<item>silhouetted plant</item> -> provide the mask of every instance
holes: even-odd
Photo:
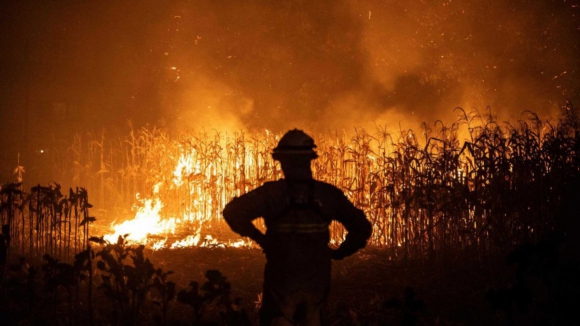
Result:
[[[87,290],[87,305],[89,316],[89,322],[92,326],[93,322],[93,262],[95,254],[92,248],[90,242],[87,246],[87,249],[76,254],[75,255],[73,264],[75,271],[77,279],[81,282],[85,282]],[[76,294],[77,299],[82,300],[79,291],[81,287],[77,286],[77,296]]]
[[[241,308],[239,297],[233,300],[230,298],[231,292],[231,287],[230,283],[226,281],[226,277],[216,270],[208,270],[205,275],[207,280],[200,288],[199,283],[192,281],[189,285],[188,289],[179,291],[177,300],[192,307],[193,311],[193,325],[203,325],[203,317],[212,303],[216,304],[219,310],[220,321],[220,325],[251,325],[246,311]]]
[[[486,299],[492,308],[503,313],[508,325],[565,325],[577,315],[575,302],[580,294],[580,283],[578,277],[580,270],[578,262],[560,261],[560,253],[564,238],[560,233],[551,233],[536,243],[527,243],[519,246],[509,254],[506,261],[507,265],[516,265],[514,280],[508,286],[496,289],[487,290]]]
[[[59,262],[59,260],[52,257],[48,254],[45,254],[44,259],[46,263],[42,265],[42,268],[45,289],[48,295],[48,302],[53,306],[54,318],[56,321],[58,316],[57,312],[60,302],[59,288],[63,288],[66,292],[67,298],[67,303],[68,311],[67,316],[72,316],[73,304],[73,287],[78,287],[78,281],[77,274],[73,265],[65,263]]]
[[[0,233],[0,280],[4,269],[4,267],[6,263],[8,255],[8,249],[10,246],[10,236],[9,225],[3,225],[2,228],[2,233]]]
[[[120,236],[116,243],[110,243],[101,239],[91,238],[92,241],[100,242],[104,246],[95,255],[101,259],[97,261],[97,268],[103,272],[101,276],[102,283],[98,287],[111,301],[115,319],[113,323],[124,325],[138,325],[140,322],[142,311],[148,293],[153,283],[153,277],[157,272],[148,258],[145,258],[143,252],[145,247],[142,245],[134,247],[127,246],[125,242],[125,238]],[[126,263],[127,258],[131,260],[131,265]]]
[[[61,261],[70,262],[74,253],[86,247],[89,234],[89,224],[97,220],[89,214],[89,210],[92,206],[88,201],[87,191],[83,188],[77,189],[75,193],[71,188],[69,199],[61,193],[61,186],[57,183],[47,186],[38,185],[31,188],[31,192],[27,193],[21,190],[21,183],[13,183],[0,186],[0,222],[3,227],[4,242],[7,247],[6,251],[7,259],[24,255],[32,259],[42,259],[45,253]]]
[[[4,318],[3,322],[10,324],[17,324],[23,321],[34,319],[41,316],[38,309],[39,293],[39,285],[37,279],[38,269],[29,265],[24,257],[20,257],[17,263],[7,265],[2,279],[0,283],[0,313]]]
[[[385,301],[382,307],[386,309],[393,309],[399,312],[400,324],[402,326],[415,326],[419,324],[419,317],[420,313],[426,309],[425,303],[421,300],[416,298],[415,291],[411,287],[407,286],[404,291],[404,298],[401,300],[397,298],[393,298]]]
[[[201,289],[199,287],[199,282],[191,281],[187,290],[182,290],[178,292],[177,299],[178,301],[188,305],[193,309],[193,316],[192,325],[200,325],[203,316],[207,307],[211,302],[210,295],[206,293],[202,293]]]
[[[153,303],[161,308],[161,316],[154,317],[159,325],[165,325],[167,321],[167,315],[169,308],[171,302],[175,299],[176,295],[176,285],[174,282],[167,280],[167,276],[168,276],[174,273],[172,271],[164,272],[159,268],[155,270],[153,283],[152,288],[157,290],[160,297],[158,298],[153,297]]]

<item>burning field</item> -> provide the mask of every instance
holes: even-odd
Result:
[[[339,323],[376,322],[405,322],[406,318],[418,318],[431,325],[441,319],[449,323],[484,324],[514,318],[505,304],[522,304],[501,286],[512,281],[521,286],[510,269],[501,267],[508,254],[519,275],[525,266],[561,272],[552,260],[576,229],[569,207],[578,173],[578,111],[569,103],[556,122],[543,121],[529,111],[529,119],[514,125],[497,123],[492,116],[457,109],[460,119],[451,125],[437,124],[431,129],[425,124],[420,133],[405,129],[394,135],[378,127],[373,133],[359,127],[352,133],[316,134],[318,158],[312,163],[315,178],[337,185],[355,205],[364,210],[374,229],[366,250],[333,266],[335,298],[329,303],[329,318]],[[51,175],[88,186],[65,192],[60,184],[32,187],[29,194],[20,182],[2,185],[2,217],[5,267],[3,276],[15,282],[12,286],[30,286],[36,274],[32,264],[41,262],[45,283],[55,301],[57,315],[81,308],[63,298],[89,300],[89,315],[73,315],[87,322],[121,323],[152,322],[166,323],[178,317],[170,313],[182,305],[194,307],[191,317],[195,325],[212,316],[216,318],[255,318],[255,308],[260,303],[261,270],[264,262],[260,249],[248,239],[235,236],[220,217],[225,203],[267,181],[281,178],[280,166],[271,159],[271,151],[281,136],[272,132],[222,134],[218,132],[182,133],[172,137],[164,129],[130,129],[124,137],[110,138],[105,134],[86,137],[77,136],[68,148],[53,147]],[[92,307],[93,300],[108,300],[125,304],[109,319],[103,315],[107,306]],[[345,235],[341,224],[331,224],[331,246],[340,243]],[[547,304],[530,293],[526,306]],[[210,298],[220,298],[221,306],[210,308],[211,299],[203,299],[203,290]],[[145,314],[142,309],[157,301],[161,308]],[[542,312],[544,318],[558,318],[559,309]],[[208,278],[209,288],[188,283]],[[457,135],[466,129],[468,141],[460,142]],[[25,179],[25,168],[16,168],[17,178]],[[454,307],[440,304],[443,295]],[[517,249],[523,244],[534,244],[526,249]],[[559,304],[561,297],[548,297]],[[87,189],[93,189],[89,203]],[[533,276],[535,272],[527,270],[524,275]]]
[[[283,175],[280,166],[270,155],[284,131],[301,128],[314,138],[318,157],[312,164],[314,178],[336,186],[365,214],[373,226],[366,249],[333,265],[333,287],[325,314],[332,325],[561,325],[567,316],[578,319],[571,304],[580,292],[578,281],[580,118],[577,106],[580,101],[580,4],[570,0],[506,1],[406,1],[392,0],[298,1],[127,0],[106,2],[61,0],[57,2],[22,0],[0,4],[0,290],[0,324],[111,325],[254,325],[260,300],[264,256],[257,244],[232,232],[221,216],[227,202]],[[331,248],[340,244],[346,236],[342,224],[330,224]],[[262,219],[253,223],[264,231]]]
[[[368,245],[396,250],[399,255],[419,257],[468,251],[483,257],[503,248],[534,239],[552,229],[553,216],[564,199],[570,180],[577,173],[576,134],[577,122],[576,110],[570,103],[555,124],[541,120],[531,112],[527,121],[519,121],[517,126],[501,125],[490,116],[459,110],[460,119],[451,125],[437,124],[432,129],[425,124],[420,133],[407,129],[392,135],[379,127],[373,132],[358,127],[353,133],[316,134],[319,158],[312,163],[315,178],[338,186],[356,206],[362,208],[373,225],[373,235]],[[154,250],[198,246],[253,247],[252,243],[234,236],[221,219],[221,210],[228,201],[268,181],[282,178],[280,167],[270,156],[280,135],[267,131],[252,134],[237,132],[230,134],[217,132],[181,133],[172,138],[165,130],[144,128],[110,140],[104,133],[98,136],[77,136],[68,148],[52,147],[48,159],[59,163],[45,171],[59,180],[69,180],[93,190],[91,197],[99,218],[93,227],[106,241],[113,242],[121,235],[131,244],[142,244]],[[38,200],[21,199],[20,213],[27,203],[37,213],[41,207],[52,203],[41,197],[44,193],[62,206],[61,184],[36,188]],[[331,244],[342,242],[344,235],[341,225],[331,225]],[[461,143],[457,133],[466,129],[468,141]],[[77,197],[71,190],[69,202]],[[26,228],[16,224],[13,229]]]
[[[433,130],[425,125],[420,134],[408,129],[392,135],[379,127],[373,132],[358,128],[352,133],[316,134],[319,158],[312,163],[315,178],[338,186],[354,204],[364,210],[373,225],[373,235],[368,245],[396,249],[399,254],[420,257],[428,255],[469,251],[484,258],[496,250],[534,239],[552,229],[551,220],[563,200],[568,183],[577,172],[576,139],[577,112],[570,103],[556,124],[541,120],[531,112],[527,121],[519,121],[517,126],[501,125],[490,116],[458,110],[461,119],[450,125],[436,124]],[[98,229],[108,241],[114,242],[118,236],[127,235],[128,242],[144,244],[154,249],[202,246],[253,247],[244,239],[235,238],[221,219],[221,212],[226,202],[268,181],[282,177],[280,166],[271,159],[271,151],[280,136],[268,131],[252,134],[241,132],[223,134],[215,131],[207,133],[183,133],[173,138],[162,130],[140,129],[115,142],[102,136],[99,140],[77,138],[68,152],[73,165],[59,166],[61,176],[73,170],[72,179],[98,191],[96,198],[100,203],[102,220],[110,222],[111,229]],[[340,243],[344,236],[341,225],[331,225],[331,243]],[[467,129],[469,141],[460,142],[457,133]],[[132,205],[134,210],[128,215],[120,211]]]

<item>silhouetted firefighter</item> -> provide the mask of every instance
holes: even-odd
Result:
[[[331,272],[331,259],[343,259],[364,247],[373,229],[362,211],[358,209],[349,201],[341,190],[332,185],[313,179],[310,164],[317,156],[313,139],[300,130],[295,129],[286,133],[273,151],[272,158],[280,162],[285,178],[277,181],[269,182],[250,192],[234,199],[226,205],[223,215],[232,230],[243,236],[248,236],[262,247],[266,255],[267,262],[265,267],[262,304],[260,311],[260,325],[304,325],[313,326],[321,324],[321,309],[329,292]],[[348,232],[345,239],[336,250],[329,248],[329,226],[332,220],[340,222]],[[251,222],[258,217],[263,217],[267,229],[264,235]]]

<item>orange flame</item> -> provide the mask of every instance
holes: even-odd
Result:
[[[153,194],[152,198],[141,199],[137,193],[137,203],[133,208],[135,212],[134,218],[117,224],[114,221],[111,225],[112,233],[105,235],[104,240],[111,242],[116,242],[119,236],[125,236],[126,241],[131,244],[144,244],[154,250],[158,250],[167,248],[172,249],[190,247],[250,247],[255,246],[249,241],[239,239],[225,243],[219,241],[208,234],[202,237],[201,232],[203,225],[213,217],[205,210],[187,209],[206,206],[212,207],[213,201],[211,196],[202,196],[202,198],[195,198],[201,191],[200,187],[196,187],[189,184],[189,179],[201,176],[201,167],[195,149],[190,149],[189,152],[181,154],[172,173],[171,182],[169,186],[162,182],[155,184],[152,189]],[[193,198],[179,217],[172,216],[168,217],[162,212],[164,205],[160,193],[167,190],[186,189],[186,193]],[[187,231],[192,233],[180,237],[177,231],[185,225],[189,226]],[[254,164],[251,158],[244,163],[250,165]],[[236,162],[236,168],[239,168],[240,162]]]

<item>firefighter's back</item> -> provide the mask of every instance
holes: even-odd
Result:
[[[268,215],[264,217],[267,229],[266,234],[266,248],[267,264],[265,274],[266,282],[284,292],[302,290],[327,288],[330,282],[331,252],[328,246],[329,240],[329,226],[335,215],[334,209],[343,196],[341,192],[331,185],[316,180],[296,181],[280,180],[266,185],[270,197]]]

